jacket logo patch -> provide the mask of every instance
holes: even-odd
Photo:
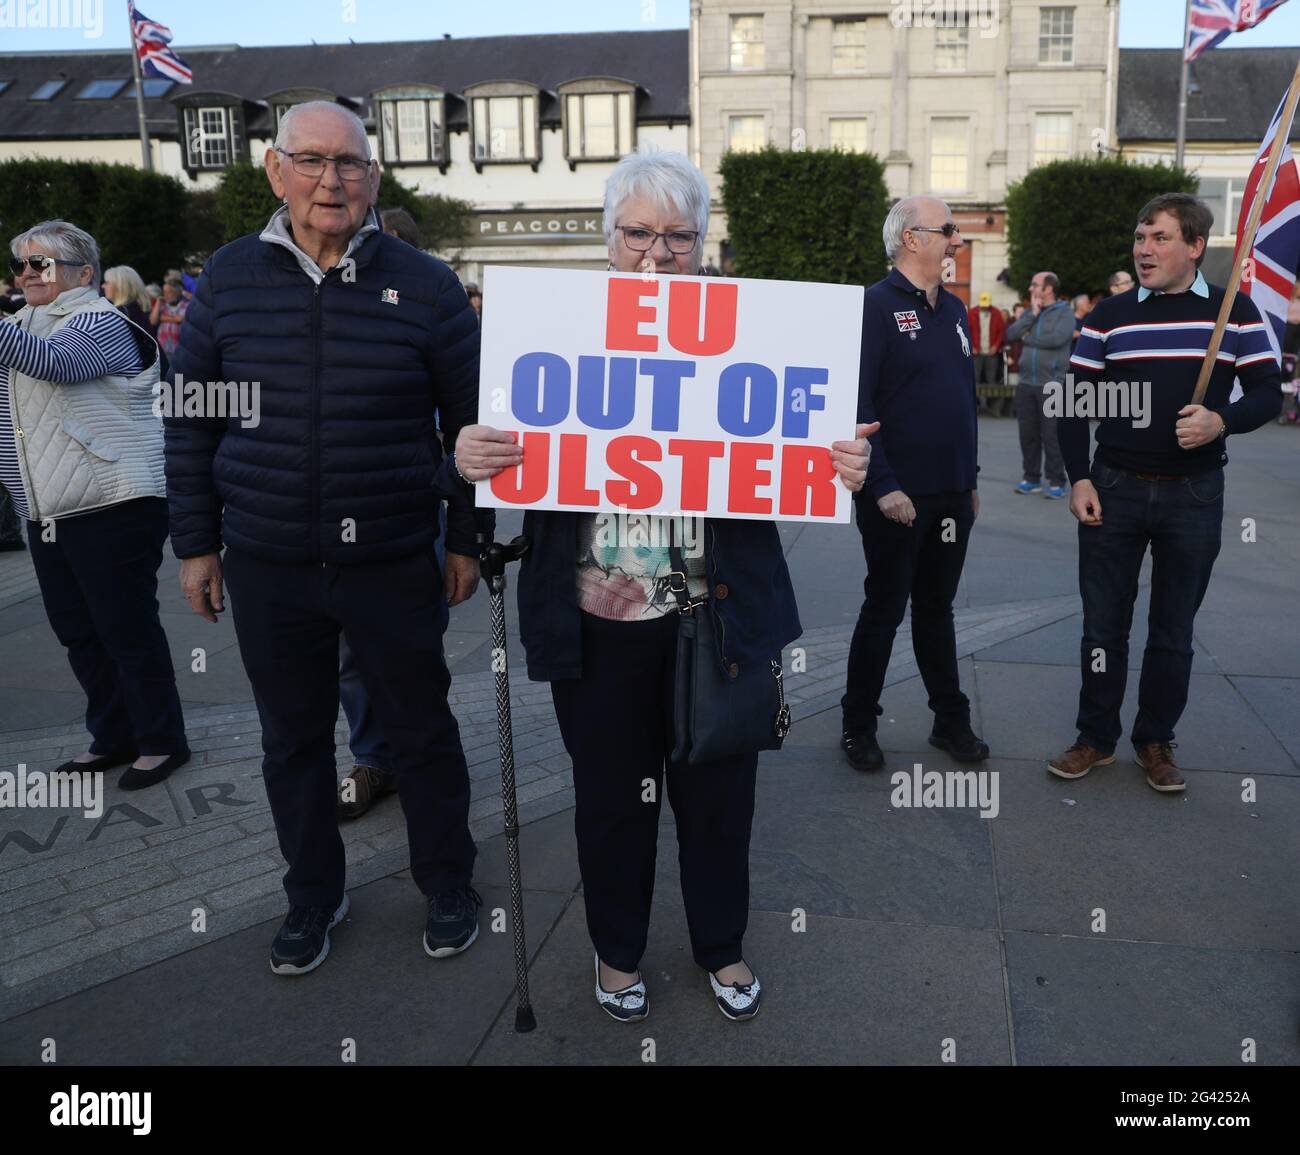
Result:
[[[955,326],[960,339],[964,355],[969,357],[971,353],[970,344],[965,332],[959,321]]]
[[[397,290],[390,288],[384,288],[381,293],[381,299],[382,303],[399,304],[399,295]]]
[[[909,332],[919,330],[921,327],[916,310],[893,313],[899,332]]]

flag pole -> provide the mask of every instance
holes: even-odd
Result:
[[[1175,159],[1175,165],[1181,167],[1184,161],[1189,65],[1186,57],[1190,26],[1191,0],[1186,0],[1184,34],[1182,45],[1181,66]]]
[[[1282,156],[1289,142],[1291,126],[1300,93],[1300,62],[1297,62],[1276,134],[1272,143],[1265,173],[1257,188],[1247,223],[1237,243],[1237,254],[1215,327],[1203,361],[1190,404],[1202,405],[1229,316],[1241,283],[1244,269],[1250,259],[1263,210]]]
[[[128,2],[128,16],[132,69],[136,100],[139,133],[142,156],[142,164],[145,171],[153,171],[153,167],[146,118],[140,65],[134,30],[134,22],[131,18],[133,5]]]

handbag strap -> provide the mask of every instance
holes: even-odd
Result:
[[[667,518],[669,539],[669,556],[672,570],[668,576],[668,589],[675,595],[680,613],[691,613],[695,605],[688,596],[686,568],[683,556],[675,535],[676,518],[670,516]]]

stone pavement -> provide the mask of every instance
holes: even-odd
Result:
[[[514,1035],[508,933],[491,933],[491,910],[508,907],[485,591],[454,612],[446,642],[470,771],[485,934],[464,957],[429,961],[417,944],[423,907],[407,873],[401,808],[390,798],[344,829],[353,906],[325,967],[298,982],[271,976],[264,954],[283,911],[280,860],[260,778],[259,729],[228,616],[214,627],[186,612],[168,561],[159,591],[186,709],[194,762],[155,789],[128,795],[107,784],[102,817],[57,810],[0,810],[0,1062],[34,1062],[40,1038],[58,1038],[62,1063],[335,1062],[342,1037],[356,1039],[360,1062],[639,1062],[650,1038],[659,1062],[938,1063],[946,1039],[961,1063],[1237,1063],[1249,1037],[1261,1063],[1296,1063],[1300,932],[1295,893],[1300,807],[1300,667],[1293,607],[1300,538],[1300,437],[1274,426],[1232,444],[1224,546],[1198,626],[1192,692],[1177,751],[1191,783],[1185,796],[1156,796],[1126,758],[1076,784],[1048,777],[1042,763],[1073,737],[1079,627],[1073,522],[1063,504],[1011,495],[1018,460],[1014,422],[981,421],[983,505],[956,610],[963,678],[1000,781],[999,813],[891,807],[890,772],[951,767],[925,743],[929,719],[905,628],[896,645],[880,734],[889,768],[871,779],[849,770],[838,751],[838,702],[864,565],[852,528],[782,526],[806,632],[785,655],[795,728],[783,751],[763,755],[752,849],[751,919],[746,951],[769,991],[764,1015],[741,1029],[718,1016],[686,946],[669,807],[664,809],[656,912],[645,967],[654,1012],[636,1031],[623,1031],[596,1010],[571,827],[572,780],[545,686],[526,681],[510,596],[512,697],[536,1034]],[[0,555],[0,769],[46,769],[84,748],[80,694],[45,620],[26,554]],[[1144,636],[1145,581],[1129,664],[1138,667]],[[1241,541],[1242,518],[1255,518],[1257,541]],[[518,515],[506,515],[497,536],[518,532]],[[340,724],[340,775],[350,763]],[[191,929],[201,906],[207,929]]]

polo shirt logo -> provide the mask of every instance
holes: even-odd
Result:
[[[390,288],[384,288],[381,293],[381,299],[382,303],[399,304],[399,294],[397,290]]]
[[[917,312],[913,311],[895,312],[893,315],[900,332],[912,332],[920,329],[920,324]]]
[[[965,332],[960,322],[957,322],[955,326],[961,342],[963,352],[968,358],[970,355],[970,344]]]

